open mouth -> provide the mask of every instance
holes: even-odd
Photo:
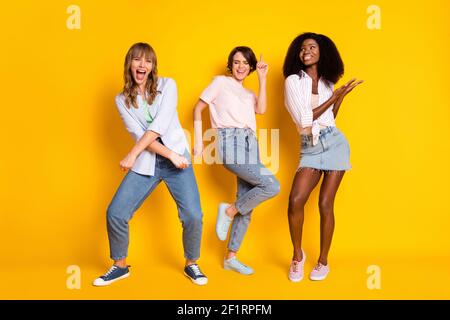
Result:
[[[147,73],[145,70],[136,70],[136,79],[140,81],[145,79],[145,77]]]

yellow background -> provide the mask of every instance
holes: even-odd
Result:
[[[340,1],[179,1],[21,1],[2,3],[0,22],[2,38],[0,61],[2,97],[0,215],[1,271],[0,298],[107,299],[387,299],[450,298],[450,207],[449,203],[450,99],[448,76],[450,72],[449,2],[445,0],[413,1],[362,0]],[[206,287],[193,286],[182,274],[183,260],[180,225],[174,203],[163,184],[147,200],[131,221],[131,243],[128,262],[132,265],[132,277],[106,288],[93,288],[90,282],[110,266],[105,220],[105,210],[123,176],[117,164],[134,145],[115,110],[114,97],[121,90],[124,55],[131,44],[139,41],[149,42],[157,51],[160,75],[174,78],[178,84],[180,122],[192,132],[192,109],[199,95],[215,75],[223,73],[228,52],[236,45],[247,45],[263,55],[270,66],[268,78],[268,113],[257,118],[259,128],[280,128],[280,169],[276,174],[282,185],[280,196],[258,206],[239,255],[242,260],[257,271],[252,277],[246,277],[221,269],[225,245],[217,240],[214,231],[217,203],[234,200],[235,178],[221,166],[195,165],[204,215],[201,267],[210,279]],[[292,252],[287,221],[288,194],[298,161],[298,135],[283,102],[282,65],[287,48],[296,35],[306,30],[326,34],[337,44],[346,66],[344,81],[356,76],[366,81],[345,99],[336,122],[350,141],[352,169],[344,178],[335,203],[336,228],[329,259],[331,272],[327,281],[316,283],[306,279],[296,285],[288,281],[287,274]],[[306,276],[311,269],[319,253],[319,220],[316,188],[307,205],[304,232],[304,247],[307,254]],[[81,8],[81,30],[68,30],[66,8],[73,3]],[[369,30],[366,25],[368,5],[381,7],[381,30]],[[81,269],[81,289],[68,290],[66,267],[77,264]],[[369,290],[366,285],[370,264],[381,267],[381,290]],[[252,74],[245,85],[257,90],[257,76]]]

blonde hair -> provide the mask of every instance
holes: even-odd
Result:
[[[146,58],[151,60],[153,64],[151,72],[148,76],[145,89],[146,97],[148,104],[152,104],[157,94],[157,60],[155,52],[149,44],[145,43],[136,43],[131,46],[126,55],[124,65],[124,82],[123,93],[125,97],[125,104],[129,109],[132,104],[133,107],[138,108],[137,102],[138,86],[135,81],[131,72],[131,66],[133,58],[145,56]]]

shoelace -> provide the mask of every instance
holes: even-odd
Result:
[[[103,277],[107,277],[118,268],[117,266],[113,265],[105,274]]]
[[[300,263],[296,261],[293,261],[293,272],[298,272],[298,268]]]
[[[314,269],[318,271],[322,268],[323,265],[319,263],[315,266],[315,268]]]
[[[193,264],[195,265],[190,265],[190,269],[193,270],[194,274],[197,276],[201,276],[203,275],[198,266],[199,265]]]

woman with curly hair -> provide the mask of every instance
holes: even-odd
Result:
[[[334,229],[334,199],[345,172],[351,168],[349,160],[350,149],[347,140],[340,130],[335,126],[335,119],[345,96],[362,81],[351,80],[341,87],[334,91],[334,85],[344,73],[344,66],[338,50],[332,40],[324,35],[312,33],[303,33],[295,38],[289,48],[284,62],[283,71],[285,78],[285,104],[296,126],[301,137],[301,156],[299,166],[294,178],[289,198],[288,217],[291,238],[293,245],[293,257],[289,271],[289,279],[294,282],[302,281],[303,277],[306,255],[302,249],[302,230],[304,218],[304,207],[312,191],[318,183],[323,173],[323,178],[320,190],[319,200],[320,222],[320,253],[317,263],[310,274],[310,280],[324,280],[329,273],[328,256]]]

